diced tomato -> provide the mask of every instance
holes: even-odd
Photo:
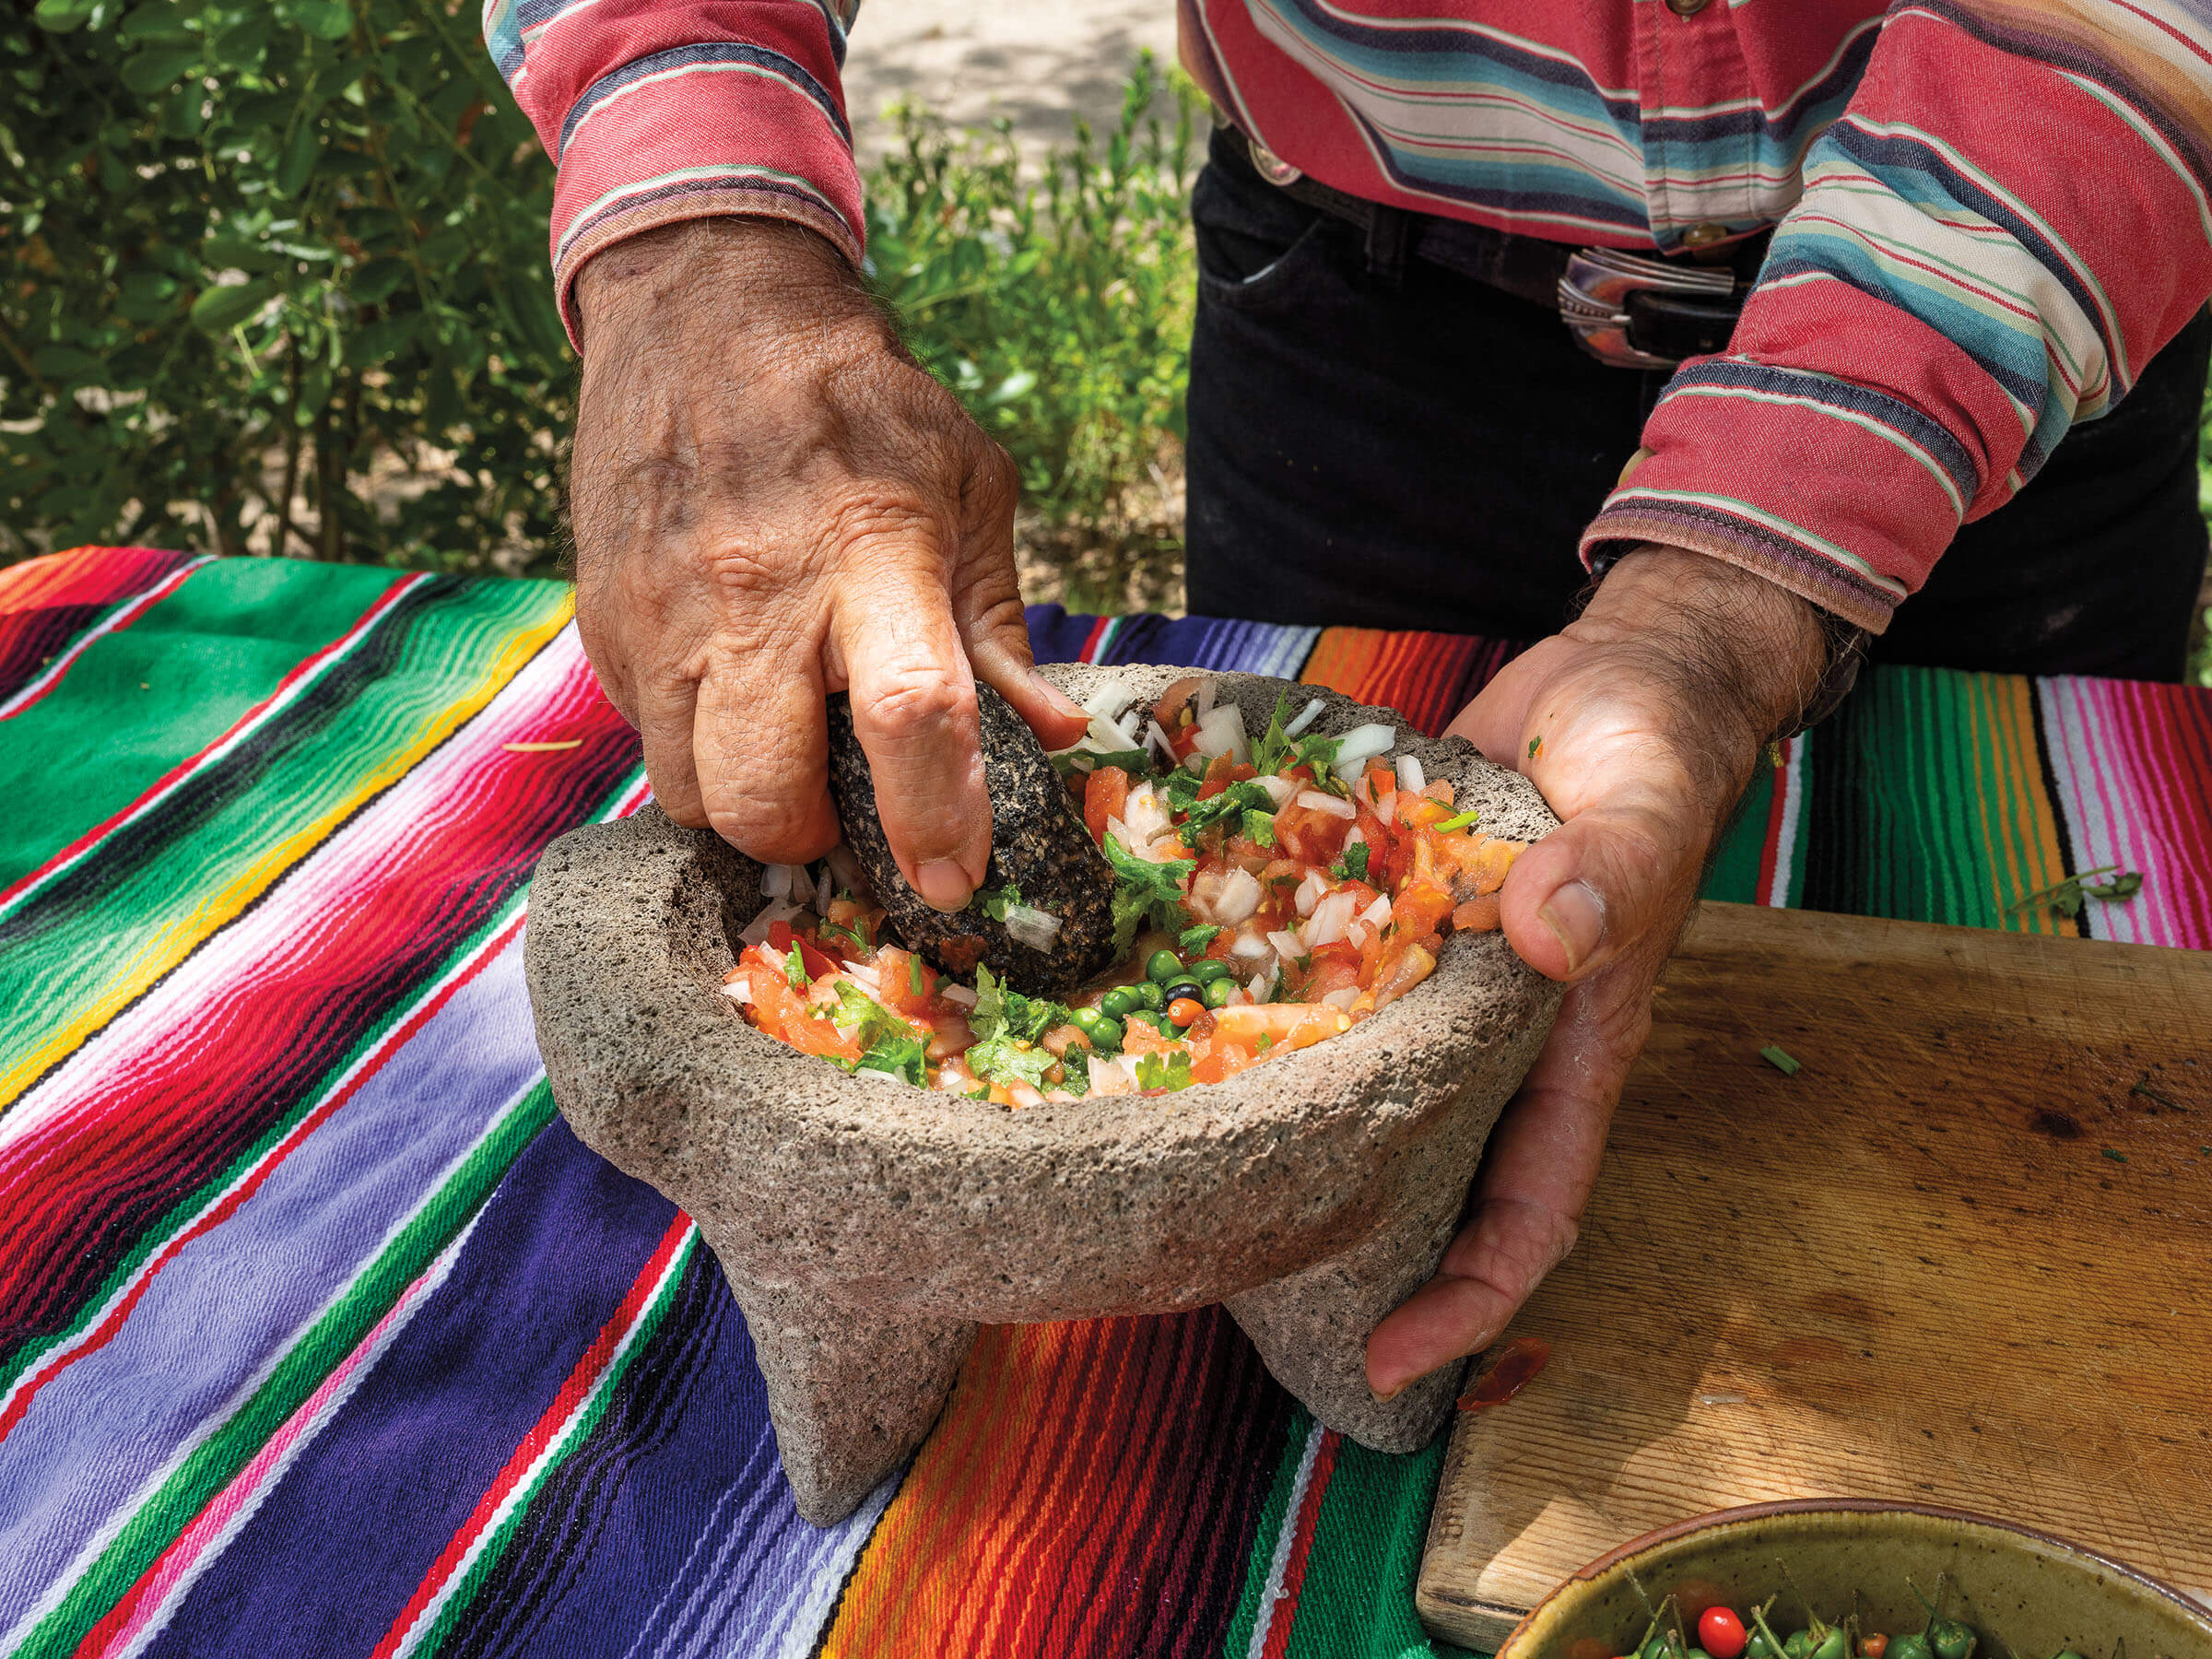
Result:
[[[1196,795],[1197,799],[1204,800],[1225,792],[1233,779],[1233,770],[1236,764],[1231,755],[1225,753],[1215,756],[1208,763]]]
[[[1386,952],[1379,968],[1373,990],[1374,1007],[1379,1008],[1404,995],[1429,976],[1435,968],[1435,958],[1424,943],[1409,940],[1396,943]]]
[[[891,1011],[906,1018],[924,1018],[927,1012],[937,976],[927,964],[899,947],[888,945],[880,948],[875,959],[881,991],[877,1000]]]
[[[1124,1052],[1135,1054],[1171,1051],[1180,1046],[1176,1041],[1162,1035],[1147,1021],[1132,1018],[1126,1023],[1123,1043]]]
[[[1355,821],[1293,802],[1275,816],[1275,830],[1277,841],[1286,853],[1309,864],[1325,866],[1337,859]]]
[[[1217,1035],[1255,1046],[1262,1034],[1272,1039],[1270,1053],[1280,1047],[1303,1048],[1349,1028],[1349,1018],[1325,1004],[1311,1003],[1235,1004],[1216,1012]]]
[[[839,972],[840,959],[851,954],[841,942],[834,941],[827,951],[806,935],[796,934],[787,922],[775,922],[771,924],[768,944],[778,955],[787,957],[794,943],[799,949],[805,971],[810,980]]]
[[[1444,820],[1454,815],[1449,799],[1440,801],[1426,793],[1418,794],[1407,791],[1399,791],[1396,797],[1396,815],[1401,825],[1414,829],[1423,828]],[[1442,786],[1449,792],[1449,784]]]
[[[1195,747],[1200,735],[1195,725],[1192,724],[1171,731],[1169,739],[1170,749],[1179,763],[1187,758]]]
[[[1400,940],[1418,940],[1438,930],[1442,920],[1453,908],[1453,899],[1447,889],[1432,882],[1416,879],[1408,883],[1393,900],[1393,931]]]
[[[1497,930],[1500,924],[1500,900],[1495,892],[1481,894],[1456,906],[1452,913],[1452,923],[1455,931],[1480,932]]]
[[[1083,807],[1085,824],[1095,842],[1102,841],[1108,819],[1121,818],[1124,815],[1130,782],[1129,774],[1119,767],[1099,767],[1090,773],[1086,788]]]
[[[1471,897],[1494,893],[1501,888],[1511,866],[1528,843],[1499,838],[1468,836],[1455,833],[1438,836],[1430,832],[1422,839],[1431,842],[1435,865],[1447,872],[1453,887]]]
[[[809,1053],[857,1063],[863,1053],[852,1038],[840,1031],[831,1019],[811,1016],[801,994],[794,990],[779,969],[755,961],[746,964],[754,1020],[765,1032]]]

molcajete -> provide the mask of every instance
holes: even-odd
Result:
[[[547,849],[532,888],[525,959],[536,1030],[556,1100],[582,1141],[688,1210],[722,1264],[750,1328],[786,1472],[803,1516],[823,1525],[843,1517],[918,1444],[941,1408],[978,1324],[1041,1322],[1226,1304],[1277,1378],[1325,1424],[1376,1450],[1405,1453],[1426,1443],[1450,1408],[1461,1368],[1450,1367],[1381,1402],[1364,1382],[1364,1340],[1380,1319],[1430,1273],[1457,1222],[1485,1137],[1548,1034],[1561,988],[1524,967],[1499,933],[1448,935],[1430,980],[1341,1035],[1211,1084],[1161,1097],[1113,1096],[1012,1110],[869,1073],[849,1075],[755,1030],[720,991],[741,930],[760,907],[760,867],[708,831],[683,830],[651,806],[627,820],[572,830]],[[1533,785],[1457,740],[1428,741],[1389,712],[1262,677],[1218,674],[1216,694],[1263,730],[1281,692],[1324,699],[1317,731],[1387,721],[1431,779],[1449,779],[1491,833],[1533,841],[1556,823]],[[1121,667],[1114,674],[1148,699],[1190,670]],[[1079,700],[1104,672],[1070,665],[1045,671]]]

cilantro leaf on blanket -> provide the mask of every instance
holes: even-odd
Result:
[[[1126,955],[1140,926],[1148,921],[1162,931],[1179,933],[1190,924],[1182,903],[1184,887],[1197,867],[1194,860],[1171,860],[1154,864],[1130,852],[1110,834],[1100,844],[1117,877],[1112,907],[1116,956]]]

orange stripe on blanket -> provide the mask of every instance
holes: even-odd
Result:
[[[1303,683],[1323,686],[1364,702],[1394,708],[1430,737],[1441,734],[1470,695],[1513,653],[1512,645],[1466,636],[1339,627],[1324,629],[1300,677]]]

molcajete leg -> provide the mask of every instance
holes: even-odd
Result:
[[[1465,1190],[1464,1182],[1399,1208],[1390,1220],[1359,1244],[1308,1269],[1227,1300],[1228,1311],[1254,1344],[1271,1373],[1324,1425],[1375,1451],[1404,1454],[1425,1445],[1448,1415],[1464,1367],[1451,1364],[1416,1382],[1387,1402],[1376,1400],[1365,1380],[1365,1343],[1377,1323],[1430,1275],[1457,1224]]]
[[[750,1285],[732,1275],[733,1289],[744,1312],[764,1380],[781,1458],[802,1518],[823,1527],[843,1520],[917,1445],[937,1418],[976,1331],[972,1324],[897,1324],[870,1312],[828,1303],[819,1296]]]

